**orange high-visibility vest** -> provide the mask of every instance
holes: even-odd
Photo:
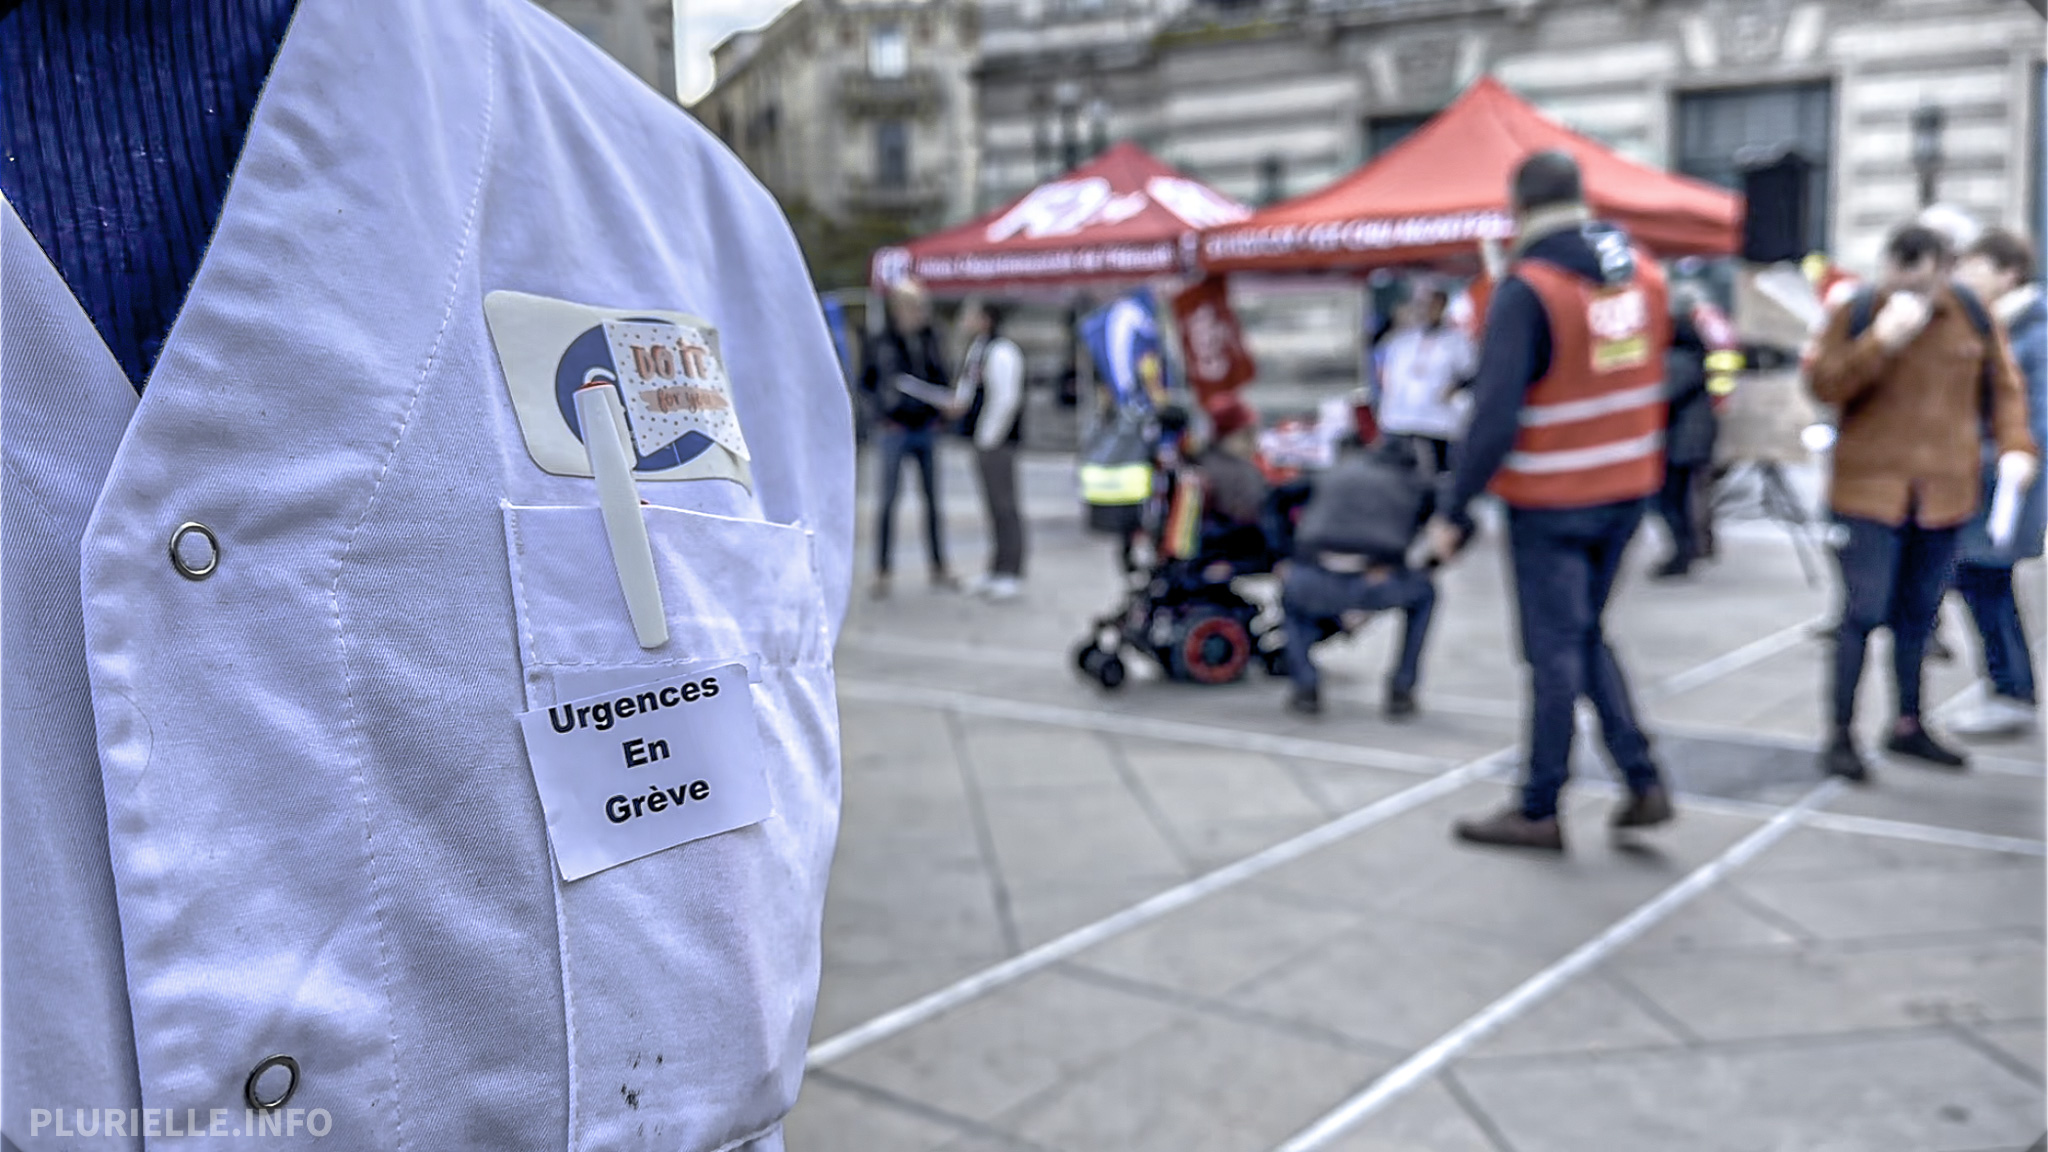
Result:
[[[1548,372],[1531,387],[1522,410],[1516,443],[1489,488],[1511,505],[1526,508],[1583,507],[1643,498],[1658,490],[1663,478],[1663,439],[1668,416],[1664,380],[1665,357],[1672,335],[1664,276],[1645,254],[1637,251],[1635,278],[1619,286],[1596,285],[1560,267],[1537,260],[1523,260],[1514,271],[1541,299],[1549,322],[1553,351]]]

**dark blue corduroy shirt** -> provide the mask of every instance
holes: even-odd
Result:
[[[261,88],[288,26],[296,0],[29,0],[10,10],[0,2],[0,187],[67,283],[138,391],[153,367],[200,264],[219,214]]]

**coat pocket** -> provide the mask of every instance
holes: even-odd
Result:
[[[596,507],[508,507],[505,516],[528,708],[545,708],[575,697],[582,673],[663,675],[683,665],[753,656],[759,678],[749,688],[773,813],[761,822],[663,850],[569,883],[557,882],[558,933],[570,1058],[570,1149],[647,1148],[707,1152],[773,1129],[794,1102],[817,993],[822,903],[837,824],[839,743],[826,612],[811,537],[800,528],[655,507],[644,507],[670,634],[665,646],[645,651],[636,644]]]

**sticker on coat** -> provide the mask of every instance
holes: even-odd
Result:
[[[750,459],[715,327],[701,318],[670,310],[605,308],[501,289],[487,294],[484,303],[487,321],[528,453],[538,467],[556,476],[592,476],[573,395],[593,382],[617,389],[626,415],[637,479],[660,481],[727,479],[751,488]]]
[[[773,815],[747,662],[738,661],[670,670],[662,678],[615,686],[524,713],[519,718],[555,859],[564,881],[573,881],[644,856],[755,824]]]

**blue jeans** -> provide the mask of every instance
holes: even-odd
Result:
[[[920,475],[925,506],[930,565],[934,572],[945,568],[942,532],[942,512],[939,502],[936,451],[937,434],[935,428],[908,429],[893,423],[884,423],[881,436],[881,469],[877,537],[877,571],[884,575],[890,574],[894,512],[899,495],[902,468],[906,458],[916,461]]]
[[[1925,529],[1910,520],[1896,527],[1874,520],[1838,515],[1838,525],[1848,533],[1836,551],[1845,597],[1837,630],[1831,719],[1837,735],[1850,732],[1870,633],[1883,626],[1892,632],[1894,675],[1899,717],[1918,720],[1921,711],[1922,677],[1925,649],[1936,622],[1940,601],[1950,580],[1958,532],[1957,528]]]
[[[2012,568],[2004,566],[1978,565],[1965,562],[1957,566],[1954,583],[1972,614],[1981,637],[1986,672],[1996,695],[2031,705],[2036,703],[2036,687],[2031,655],[2015,595]]]
[[[1577,699],[1587,697],[1597,712],[1607,750],[1632,791],[1640,793],[1660,784],[1660,776],[1636,717],[1624,675],[1604,637],[1602,617],[1624,553],[1641,520],[1644,506],[1638,501],[1574,509],[1510,510],[1509,531],[1523,657],[1528,666],[1532,693],[1528,771],[1523,790],[1523,813],[1532,820],[1553,817],[1569,774]]]
[[[1398,609],[1404,612],[1404,629],[1399,663],[1389,682],[1396,690],[1411,691],[1418,681],[1420,661],[1436,599],[1435,587],[1426,573],[1402,568],[1375,578],[1367,573],[1336,573],[1302,560],[1290,565],[1281,590],[1287,642],[1286,653],[1289,677],[1298,693],[1315,692],[1320,679],[1309,654],[1311,646],[1335,632],[1337,620],[1347,611],[1377,611]]]

